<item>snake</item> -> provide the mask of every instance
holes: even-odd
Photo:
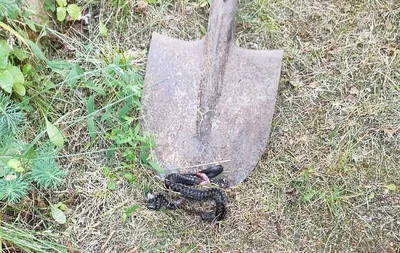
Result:
[[[186,173],[182,174],[176,173],[172,173],[166,176],[165,181],[165,187],[173,191],[181,194],[184,198],[192,200],[201,201],[213,200],[215,204],[215,211],[208,213],[204,213],[200,216],[203,220],[212,222],[215,221],[220,221],[226,218],[227,212],[227,203],[228,201],[226,195],[222,189],[213,187],[204,189],[195,188],[195,186],[213,183],[221,187],[226,187],[225,181],[220,179],[213,179],[223,171],[223,167],[220,165],[214,165],[194,173]],[[175,210],[180,207],[181,201],[170,202],[163,192],[155,195],[152,194],[148,195],[148,208],[154,210],[160,210],[163,206],[171,210]]]

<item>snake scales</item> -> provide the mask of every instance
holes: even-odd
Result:
[[[222,220],[226,217],[227,209],[227,198],[225,194],[221,189],[217,188],[198,189],[193,186],[204,185],[211,183],[214,183],[220,186],[224,187],[224,180],[215,180],[214,177],[218,176],[223,171],[223,167],[220,165],[215,165],[207,168],[196,173],[179,174],[175,173],[169,174],[165,179],[165,184],[166,188],[179,193],[184,197],[188,199],[200,201],[213,200],[215,204],[215,211],[211,213],[205,213],[201,216],[203,220],[209,221]],[[179,202],[170,202],[164,194],[160,193],[154,196],[152,194],[148,199],[148,203],[147,208],[155,210],[159,210],[164,206],[172,210],[179,208],[180,204]]]

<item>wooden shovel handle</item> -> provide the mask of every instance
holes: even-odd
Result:
[[[237,8],[237,0],[211,0],[211,9],[209,17],[208,28],[207,35],[206,35],[209,47],[218,48],[218,44],[222,42],[222,43],[227,44],[231,43],[233,35],[233,29]]]

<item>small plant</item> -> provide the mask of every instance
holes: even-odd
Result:
[[[38,159],[34,160],[32,168],[30,174],[32,181],[36,182],[38,186],[42,189],[51,189],[55,190],[63,183],[64,175],[65,177],[65,172],[61,170],[61,169],[57,167],[55,159],[51,157],[47,157],[52,153],[51,147],[47,147],[46,149],[42,150],[40,155]]]
[[[10,134],[10,133],[15,134],[16,134],[17,129],[18,125],[22,123],[23,119],[23,114],[20,108],[13,103],[6,95],[1,92],[0,93],[0,136],[6,136]]]
[[[9,202],[15,203],[20,201],[21,199],[27,195],[29,188],[29,182],[21,177],[18,178],[14,175],[11,174],[6,176],[3,180],[0,180],[0,198],[1,200],[5,199]]]
[[[22,50],[18,51],[13,51],[10,47],[5,40],[0,40],[0,87],[6,92],[10,94],[14,92],[20,95],[20,96],[24,96],[26,91],[25,90],[25,80],[21,70],[18,66],[16,66],[11,62],[10,55],[12,52],[21,61],[25,59],[25,55]]]
[[[67,4],[67,0],[56,0],[58,6],[56,10],[57,18],[58,21],[63,22],[66,18],[67,12],[71,20],[80,20],[81,18],[81,9],[78,5],[74,4]]]
[[[2,20],[5,18],[16,19],[14,18],[18,17],[20,9],[19,6],[20,2],[16,0],[0,0],[0,20]]]
[[[36,183],[42,189],[55,189],[62,184],[65,174],[62,170],[57,167],[54,157],[57,153],[52,145],[43,146],[36,152],[25,143],[18,138],[21,134],[21,130],[18,130],[20,125],[23,120],[23,115],[18,106],[9,100],[10,99],[1,92],[0,95],[0,183],[0,200],[15,203],[21,201],[27,194],[31,188],[31,184]]]
[[[2,251],[3,252],[16,252],[39,253],[52,252],[65,253],[69,252],[66,247],[53,241],[55,238],[49,237],[55,233],[44,235],[46,234],[38,232],[31,230],[27,230],[19,227],[15,224],[8,224],[4,222],[0,221],[0,251],[2,244],[7,245],[13,245],[8,250]],[[14,251],[10,251],[11,248]]]

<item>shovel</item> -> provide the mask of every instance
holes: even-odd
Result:
[[[152,133],[155,143],[153,154],[157,163],[164,169],[166,174],[160,174],[161,178],[170,173],[191,173],[197,171],[202,166],[219,163],[224,167],[223,176],[228,187],[237,186],[253,171],[266,148],[270,132],[281,68],[283,50],[250,50],[237,47],[234,43],[233,29],[237,6],[237,0],[212,0],[207,33],[200,41],[184,41],[153,33],[148,56],[142,101],[143,109],[140,123],[142,131]]]

